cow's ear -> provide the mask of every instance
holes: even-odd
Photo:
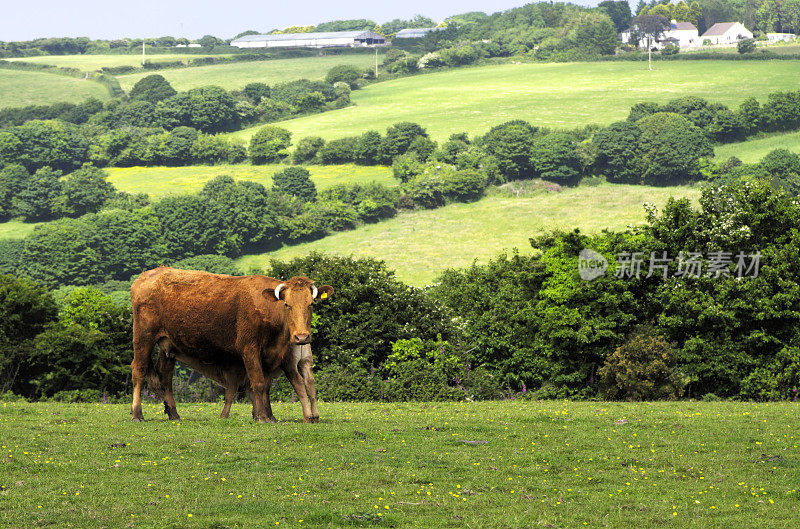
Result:
[[[275,289],[271,288],[267,288],[262,291],[262,296],[268,300],[272,301],[276,301],[281,298],[279,298],[275,296]],[[285,289],[281,289],[280,294],[283,294],[284,290]]]
[[[318,297],[320,300],[324,300],[332,295],[334,290],[333,287],[329,286],[330,285],[326,285],[318,288]]]

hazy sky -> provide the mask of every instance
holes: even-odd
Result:
[[[242,31],[251,29],[263,31],[295,25],[309,25],[337,19],[368,18],[380,23],[397,18],[407,19],[419,13],[438,21],[451,15],[471,11],[483,11],[489,14],[529,3],[525,0],[406,0],[398,2],[389,2],[378,0],[308,0],[284,1],[234,0],[229,2],[201,0],[31,0],[26,1],[3,1],[0,7],[0,41],[28,40],[41,37],[71,37],[86,36],[92,38],[147,37],[165,36],[197,38],[209,33],[221,38],[230,38]],[[571,0],[578,5],[595,5],[600,0]]]

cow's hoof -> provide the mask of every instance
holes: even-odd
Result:
[[[276,418],[273,416],[269,416],[268,419],[269,422],[272,423],[276,423],[278,422]]]
[[[319,421],[319,417],[310,417],[308,418],[304,418],[304,422],[307,423],[318,423]]]
[[[263,416],[261,416],[254,419],[259,423],[265,423],[269,422],[267,418]]]
[[[144,421],[143,417],[140,417],[134,416],[130,419],[134,422],[142,422]]]
[[[174,421],[179,421],[181,420],[180,416],[176,413],[177,414],[171,415],[169,416],[169,420]]]

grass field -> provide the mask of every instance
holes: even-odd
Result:
[[[747,163],[754,163],[759,161],[772,150],[780,148],[800,153],[800,132],[789,133],[772,135],[743,142],[719,145],[715,147],[715,158],[723,160],[734,156]]]
[[[256,166],[243,164],[237,165],[197,166],[183,167],[149,167],[107,168],[108,178],[119,190],[131,193],[146,193],[156,197],[170,194],[191,193],[199,191],[205,183],[217,176],[228,175],[237,180],[246,180],[258,182],[268,187],[272,185],[271,177],[274,173],[287,167],[286,165],[272,165]],[[368,183],[374,181],[390,186],[398,185],[398,181],[392,175],[391,168],[380,166],[360,166],[352,164],[323,166],[311,165],[307,167],[318,190],[339,184]]]
[[[7,107],[23,107],[29,105],[47,105],[59,102],[67,102],[78,103],[92,97],[105,101],[110,98],[108,91],[104,86],[94,81],[49,73],[0,69],[0,108]]]
[[[614,403],[516,400],[484,403],[320,403],[320,424],[302,424],[299,404],[276,404],[275,413],[282,421],[272,426],[252,423],[249,404],[235,404],[229,420],[218,419],[220,404],[178,404],[183,421],[167,422],[159,404],[145,406],[145,423],[131,423],[128,404],[1,403],[0,526],[12,529],[43,526],[115,528],[124,527],[232,528],[237,527],[339,527],[502,528],[549,527],[790,528],[800,519],[798,432],[800,406],[790,402],[762,404],[734,402]]]
[[[455,132],[484,133],[493,125],[514,119],[525,119],[537,125],[560,128],[570,128],[591,123],[605,124],[626,118],[631,105],[643,101],[664,101],[684,95],[695,95],[729,105],[736,105],[751,95],[763,101],[768,93],[779,90],[794,90],[800,70],[800,61],[673,61],[656,63],[654,72],[648,72],[646,62],[616,62],[537,64],[513,64],[462,68],[444,72],[420,75],[373,84],[350,94],[355,106],[282,122],[277,124],[292,131],[294,140],[315,134],[330,139],[356,134],[371,129],[382,131],[395,122],[410,121],[422,124],[435,139],[442,140]],[[248,139],[257,128],[231,133],[237,137]]]
[[[351,64],[363,68],[375,65],[375,58],[373,54],[356,54],[352,55],[342,55],[246,62],[157,71],[170,82],[175,89],[181,91],[209,85],[217,85],[227,89],[239,89],[251,82],[263,82],[271,85],[303,78],[316,80],[324,78],[329,69],[339,64]],[[122,88],[127,91],[140,79],[155,72],[141,72],[117,77]]]
[[[8,221],[6,222],[0,223],[0,239],[6,238],[19,239],[23,238],[33,231],[33,229],[41,223],[27,223],[16,221]]]
[[[398,278],[411,285],[421,286],[431,283],[443,269],[469,266],[475,258],[482,262],[494,257],[504,249],[518,248],[523,254],[531,252],[528,237],[557,228],[568,229],[579,228],[585,232],[600,232],[603,228],[624,229],[629,223],[639,224],[644,221],[643,202],[652,202],[662,206],[669,196],[686,196],[696,201],[700,193],[700,189],[685,187],[658,188],[607,184],[602,186],[570,188],[556,194],[542,194],[526,198],[488,197],[474,203],[449,205],[439,209],[408,212],[386,221],[335,234],[316,241],[282,248],[272,252],[241,257],[236,263],[244,270],[254,267],[264,268],[270,258],[285,260],[317,251],[334,254],[378,258],[386,261],[390,269],[396,270]]]
[[[99,70],[103,67],[128,66],[142,67],[141,52],[137,54],[131,54],[121,55],[117,54],[101,55],[59,55],[31,57],[8,59],[10,61],[19,61],[75,68],[84,71],[92,71]],[[187,54],[162,54],[148,55],[146,60],[154,62],[181,61],[185,63],[192,59],[203,57],[203,55]],[[227,55],[214,55],[214,57],[222,57]]]

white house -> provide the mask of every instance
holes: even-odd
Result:
[[[787,42],[795,40],[798,37],[794,34],[788,33],[766,33],[767,40],[771,43],[775,43],[783,41]]]
[[[702,43],[709,41],[711,45],[722,44],[734,44],[741,40],[752,39],[754,35],[744,25],[738,22],[727,22],[723,23],[716,23],[703,34],[700,38]]]
[[[678,22],[672,19],[669,29],[663,32],[659,39],[652,45],[653,49],[660,49],[669,44],[674,44],[682,48],[686,48],[700,45],[699,33],[696,27],[690,22]],[[632,27],[622,32],[620,35],[622,42],[628,44],[637,44],[631,41],[635,38],[636,28]],[[647,48],[647,39],[641,37],[637,47],[643,48]]]
[[[242,37],[231,41],[231,46],[242,48],[304,47],[320,48],[329,47],[346,47],[381,46],[386,44],[385,37],[370,31],[352,31],[330,32],[250,35]]]

